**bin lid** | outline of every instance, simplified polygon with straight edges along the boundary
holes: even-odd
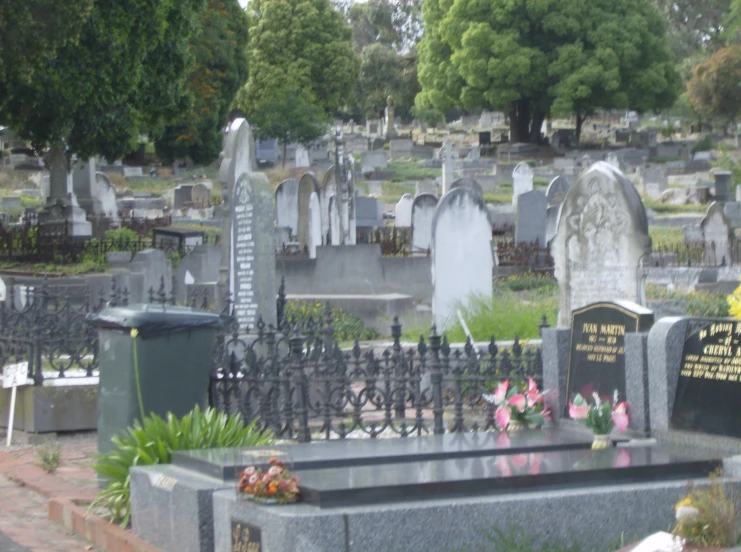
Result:
[[[148,337],[154,334],[159,334],[199,328],[212,328],[221,327],[223,323],[219,314],[209,312],[188,307],[170,306],[158,304],[134,304],[124,307],[113,307],[104,309],[99,312],[88,315],[87,322],[96,328],[126,330],[137,329],[141,337]]]

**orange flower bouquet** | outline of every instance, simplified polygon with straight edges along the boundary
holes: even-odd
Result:
[[[299,478],[288,471],[282,461],[272,458],[269,462],[270,466],[266,471],[254,466],[248,467],[242,472],[238,486],[238,494],[256,502],[267,504],[283,504],[297,502],[299,495]]]

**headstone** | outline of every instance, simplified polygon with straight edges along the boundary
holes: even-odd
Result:
[[[515,168],[512,174],[513,178],[513,192],[512,203],[516,210],[519,195],[527,192],[533,190],[533,172],[531,167],[525,162],[520,162]]]
[[[397,139],[389,141],[389,150],[392,157],[410,156],[412,152],[413,145],[413,141],[410,139]]]
[[[560,205],[565,198],[570,186],[569,179],[565,176],[561,175],[553,179],[546,190],[546,197],[549,205]]]
[[[547,201],[546,197],[542,192],[535,190],[520,194],[517,204],[515,235],[515,241],[518,243],[533,243],[537,240],[541,248],[546,246],[546,225]]]
[[[553,163],[555,171],[560,171],[562,174],[571,176],[575,174],[576,163],[574,159],[570,158],[555,158]]]
[[[684,235],[684,243],[689,245],[695,243],[704,241],[703,232],[701,226],[693,224],[689,224],[682,227]]]
[[[482,188],[478,182],[472,178],[468,177],[464,177],[456,180],[451,184],[450,189],[454,189],[458,187],[465,187],[470,189],[483,198],[483,192]]]
[[[730,171],[724,170],[714,171],[715,189],[715,201],[728,201],[731,193],[731,177],[732,175]]]
[[[412,210],[414,198],[411,194],[404,194],[400,199],[395,208],[395,227],[411,227],[412,223]]]
[[[85,210],[88,215],[100,215],[102,210],[101,206],[96,194],[97,190],[96,167],[96,162],[95,158],[90,158],[86,160],[78,160],[74,165],[72,177],[73,185],[73,189],[78,201],[79,205]]]
[[[375,151],[369,151],[361,153],[361,170],[363,174],[371,173],[377,169],[385,169],[388,165],[388,153],[383,150],[377,150]]]
[[[274,162],[279,159],[278,141],[274,139],[267,139],[265,140],[258,140],[255,145],[255,154],[256,160]]]
[[[668,179],[664,168],[658,165],[650,165],[645,168],[643,179],[644,190],[648,191],[650,187],[654,195],[658,194],[659,196],[668,186]]]
[[[687,326],[682,353],[681,366],[673,406],[670,427],[674,429],[706,434],[741,438],[741,418],[738,414],[738,398],[741,393],[741,322],[725,319],[691,319]]]
[[[309,167],[310,165],[309,152],[303,145],[298,145],[295,154],[295,167],[300,168]]]
[[[651,240],[648,234],[648,222],[645,209],[637,192],[630,181],[618,170],[605,162],[597,162],[581,174],[576,182],[571,186],[561,207],[556,234],[552,246],[556,277],[559,283],[559,327],[569,327],[571,311],[596,302],[607,300],[625,300],[645,305],[644,267],[650,253]]]
[[[491,131],[481,131],[483,132],[479,132],[479,146],[481,147],[490,146],[491,144]]]
[[[449,191],[454,179],[454,171],[453,162],[454,164],[452,146],[451,141],[444,141],[441,151],[442,165],[442,194],[444,195]]]
[[[741,203],[735,202],[725,202],[724,205],[724,213],[730,224],[731,228],[741,228]]]
[[[470,305],[471,300],[477,297],[483,301],[491,301],[493,260],[491,247],[492,231],[488,210],[482,198],[467,188],[459,187],[444,195],[438,204],[433,220],[432,231],[433,318],[440,333],[451,327],[456,321],[456,309]]]
[[[298,191],[298,209],[297,228],[296,233],[299,246],[302,251],[310,247],[312,243],[312,225],[313,219],[310,218],[310,211],[309,211],[312,193],[316,195],[319,202],[319,185],[313,173],[307,173],[299,180]],[[321,208],[318,218],[319,218],[319,245],[323,243],[321,215]]]
[[[709,264],[718,265],[730,265],[732,261],[731,254],[732,231],[730,223],[726,217],[724,212],[723,203],[719,202],[713,202],[709,208],[705,217],[702,221],[700,225],[703,235],[703,239],[706,245],[705,253],[706,257],[705,262]]]
[[[597,302],[596,303],[574,310],[571,319],[571,334],[569,360],[567,376],[567,405],[578,392],[589,401],[595,391],[602,398],[612,400],[614,391],[618,390],[619,400],[626,401],[625,352],[625,333],[648,332],[654,321],[653,311],[629,301]]]
[[[741,203],[741,185],[740,185],[736,187],[735,195],[736,199],[736,203],[737,202]]]
[[[39,224],[56,226],[62,223],[66,224],[68,236],[90,236],[92,232],[92,225],[87,220],[86,212],[78,204],[73,188],[73,181],[68,162],[67,156],[61,148],[54,148],[50,151],[46,162],[50,172],[49,194],[44,208],[38,215]]]
[[[614,168],[619,169],[620,167],[619,160],[617,154],[614,152],[609,152],[606,156],[605,158],[606,162],[614,167]]]
[[[204,209],[210,207],[211,196],[211,192],[209,188],[205,185],[201,183],[197,183],[192,187],[191,192],[191,202],[195,208]]]
[[[138,167],[123,166],[123,176],[126,178],[139,178],[143,177],[142,167],[138,166]]]
[[[557,231],[559,208],[560,210],[560,205],[551,205],[547,207],[546,216],[546,244],[550,243],[555,236]]]
[[[309,229],[309,239],[308,246],[309,258],[314,259],[316,258],[316,248],[322,244],[321,213],[321,209],[318,194],[315,192],[311,192],[308,209]]]
[[[432,243],[432,224],[438,200],[436,196],[428,193],[424,193],[415,197],[413,201],[411,219],[412,235],[411,240],[413,253],[427,252],[431,249]]]
[[[391,139],[397,135],[395,127],[394,113],[393,100],[391,96],[388,96],[387,101],[387,105],[385,111],[385,139]]]
[[[329,245],[341,245],[341,236],[340,219],[339,208],[336,194],[332,194],[329,198],[328,206],[329,226]]]
[[[276,216],[276,222],[277,226],[290,227],[292,235],[297,235],[298,228],[299,208],[299,183],[295,178],[290,178],[280,183],[275,192]]]
[[[356,226],[359,228],[374,228],[383,226],[382,211],[382,205],[375,197],[355,197],[356,213]]]
[[[96,173],[97,196],[100,201],[101,210],[103,215],[114,221],[119,221],[115,186],[111,183],[109,178],[103,173]]]
[[[276,294],[273,193],[266,176],[260,173],[241,173],[235,184],[231,202],[231,216],[232,220],[230,289],[234,307],[234,315],[242,331],[248,328],[254,329],[259,319],[268,324],[276,324]],[[239,135],[235,147],[240,147]]]

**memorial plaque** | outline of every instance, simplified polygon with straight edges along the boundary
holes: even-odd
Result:
[[[231,547],[231,552],[262,552],[261,534],[261,530],[256,526],[240,521],[232,519],[231,526],[232,530]]]
[[[567,379],[568,400],[565,405],[566,415],[568,411],[568,404],[578,392],[589,401],[595,391],[601,397],[612,400],[613,392],[617,390],[621,401],[626,399],[625,362],[625,333],[647,332],[654,323],[653,311],[627,301],[595,303],[573,311],[572,316],[569,364]]]
[[[235,184],[232,214],[232,250],[233,260],[232,267],[234,314],[241,328],[254,327],[256,320],[258,307],[255,292],[255,240],[253,190],[252,183],[248,177],[243,177]]]
[[[738,401],[741,394],[741,323],[733,320],[700,319],[690,321],[687,329],[670,427],[676,429],[741,438],[741,417],[738,412]]]

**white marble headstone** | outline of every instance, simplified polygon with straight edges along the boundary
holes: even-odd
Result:
[[[310,203],[312,194],[316,194],[318,202],[319,200],[319,185],[313,173],[306,173],[301,178],[298,185],[297,216],[297,225],[296,234],[300,249],[303,251],[311,245],[312,235],[310,213]],[[321,207],[319,207],[319,232],[317,233],[319,237],[319,244],[322,243],[321,213]]]
[[[432,242],[433,318],[439,331],[445,331],[455,323],[456,310],[460,307],[464,307],[477,297],[486,301],[492,298],[492,280],[493,260],[491,244],[492,230],[488,211],[483,199],[467,188],[459,187],[446,194],[439,202],[433,219]]]
[[[432,239],[432,223],[438,201],[435,195],[428,193],[423,193],[414,198],[412,209],[412,236],[411,240],[412,246],[412,253],[424,253],[431,249]]]
[[[329,197],[328,204],[328,215],[330,226],[330,245],[340,245],[342,241],[340,222],[339,206],[337,200],[337,196],[333,194]]]
[[[454,179],[454,162],[451,142],[446,140],[443,144],[441,151],[442,169],[442,193],[445,194],[449,191]]]
[[[319,199],[316,192],[311,192],[308,209],[309,229],[309,242],[308,244],[309,258],[314,259],[316,258],[316,247],[322,244],[321,215],[321,211]]]
[[[301,145],[298,145],[295,154],[295,167],[302,168],[309,167],[310,165],[309,153],[307,149]]]
[[[531,167],[525,162],[522,162],[517,165],[513,171],[513,190],[512,203],[516,210],[518,196],[533,189],[533,172]]]
[[[646,212],[639,196],[633,185],[619,170],[604,162],[597,162],[581,174],[576,182],[571,186],[561,207],[556,235],[552,244],[552,253],[555,263],[555,274],[559,284],[559,327],[569,327],[572,310],[600,301],[625,300],[645,306],[645,268],[651,249]]]
[[[397,203],[395,209],[395,227],[410,227],[412,224],[412,208],[414,200],[413,196],[410,194],[404,194]]]
[[[709,264],[720,265],[730,265],[732,261],[730,244],[732,240],[731,235],[731,226],[724,212],[724,206],[722,202],[713,202],[709,208],[705,217],[700,225],[705,243],[705,262]]]
[[[299,184],[296,179],[290,178],[280,183],[275,193],[276,215],[276,223],[278,227],[289,227],[293,236],[297,235],[299,211],[299,188]]]

